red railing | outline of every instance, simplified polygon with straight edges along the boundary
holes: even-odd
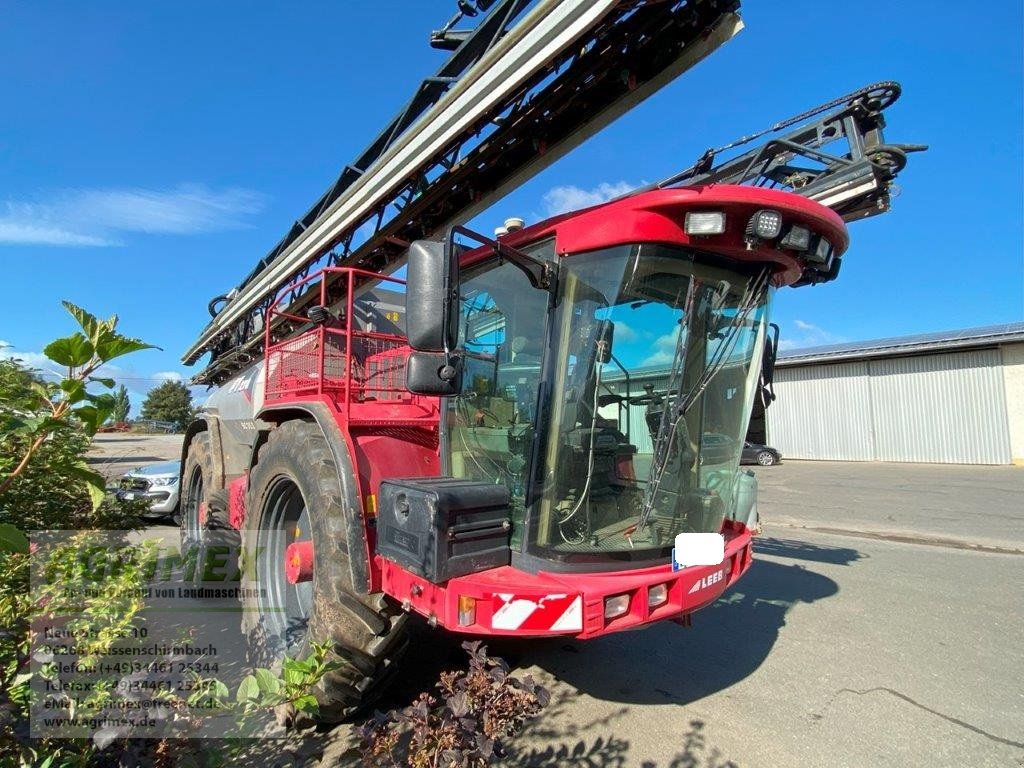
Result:
[[[406,388],[405,373],[409,348],[404,336],[354,327],[354,309],[360,303],[354,291],[367,283],[405,285],[403,280],[353,268],[326,268],[291,285],[279,294],[268,310],[265,325],[265,398],[269,402],[315,396],[326,396],[333,400],[337,408],[346,418],[359,420],[390,421],[421,418],[432,410],[430,399],[411,394]],[[273,333],[277,319],[285,319],[297,324],[310,326],[309,318],[293,314],[280,306],[284,298],[295,296],[297,290],[319,280],[319,306],[327,306],[327,283],[343,284],[345,293],[343,304],[345,313],[339,318],[318,324],[285,339],[275,340]],[[328,281],[328,275],[338,275],[340,279]],[[359,278],[369,278],[360,285]]]

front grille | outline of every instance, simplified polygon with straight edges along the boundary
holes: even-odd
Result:
[[[119,483],[119,488],[123,490],[128,490],[145,492],[149,489],[150,485],[149,481],[139,477],[123,477]]]

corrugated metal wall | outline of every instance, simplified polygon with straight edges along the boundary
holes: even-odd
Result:
[[[813,458],[827,460],[870,460],[874,458],[871,431],[871,396],[867,362],[853,362],[777,369],[774,388],[778,399],[767,409],[769,443],[782,452],[784,458]]]
[[[636,445],[638,453],[653,454],[653,442],[645,419],[647,405],[630,405],[630,431],[629,435],[632,443]],[[624,418],[619,430],[626,431]]]
[[[776,402],[767,410],[769,441],[787,457],[815,459],[1000,464],[1011,462],[1005,394],[999,349],[990,349],[911,357],[887,358],[861,362],[781,368],[776,372]]]
[[[647,405],[633,405],[627,406],[629,410],[629,421],[627,429],[626,409],[619,410],[616,405],[609,405],[598,410],[603,417],[613,419],[618,418],[620,431],[629,436],[630,442],[636,446],[639,454],[653,454],[653,442],[645,420]],[[653,385],[654,391],[661,392],[667,388],[668,384],[667,376],[659,376],[653,377],[647,376],[633,382],[630,394],[635,397],[644,394],[643,385]],[[616,378],[608,382],[610,391],[625,395],[626,391],[624,383],[621,379]]]

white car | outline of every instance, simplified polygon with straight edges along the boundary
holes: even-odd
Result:
[[[116,493],[118,498],[125,500],[145,499],[150,501],[149,513],[144,516],[153,518],[168,517],[177,518],[180,486],[179,480],[180,466],[179,461],[168,461],[136,468],[128,472],[120,479]]]

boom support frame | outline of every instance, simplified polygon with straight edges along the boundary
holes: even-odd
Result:
[[[433,235],[451,223],[467,219],[604,127],[731,38],[743,26],[734,12],[738,1],[690,0],[686,3],[542,0],[521,23],[508,30],[508,20],[494,28],[506,31],[458,81],[444,84],[449,91],[368,168],[347,168],[335,185],[234,292],[182,361],[192,365],[206,352],[213,354],[209,366],[192,380],[198,384],[220,384],[258,358],[265,335],[262,321],[277,292],[323,266],[345,266],[383,274],[395,268],[411,241]],[[507,93],[473,119],[472,88],[477,86],[481,71],[494,72],[514,65],[510,38],[534,18],[533,43],[526,32],[518,42],[531,45],[530,74],[508,89]],[[416,164],[396,164],[398,158],[459,104],[465,105],[453,120],[467,119],[432,153],[418,153]],[[356,201],[374,174],[380,191],[367,206]],[[520,6],[505,1],[492,7],[488,19],[503,13],[509,17]],[[295,330],[284,325],[274,333],[278,336]],[[535,25],[556,24],[554,32]],[[391,164],[403,171],[389,174]]]

